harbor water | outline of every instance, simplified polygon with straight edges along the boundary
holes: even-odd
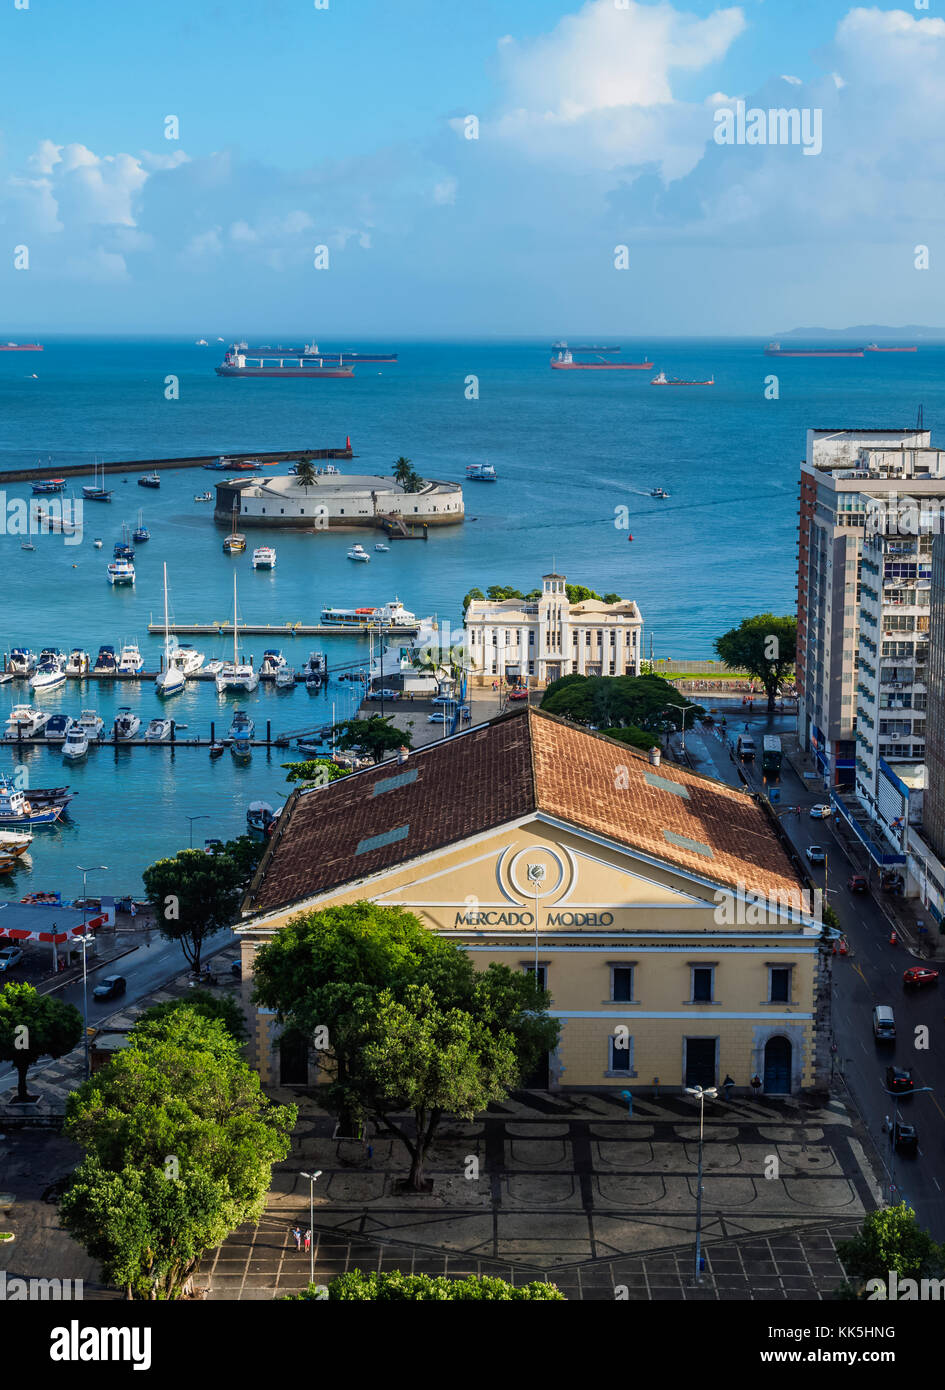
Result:
[[[367,657],[367,640],[346,636],[292,638],[287,624],[317,622],[321,607],[382,604],[398,596],[415,614],[462,626],[462,596],[471,587],[507,582],[528,591],[552,566],[576,582],[637,600],[656,656],[711,657],[713,638],[752,612],[791,613],[795,605],[798,468],[808,428],[910,426],[921,402],[934,438],[945,394],[945,347],[921,345],[917,354],[868,354],[862,359],[765,359],[762,341],[637,342],[622,338],[622,357],[653,360],[654,372],[551,372],[549,343],[357,343],[356,347],[399,350],[397,365],[359,365],[350,381],[222,380],[213,373],[225,346],[164,342],[47,340],[44,353],[0,354],[0,562],[4,581],[0,649],[83,646],[94,658],[100,645],[138,641],[148,671],[157,671],[163,640],[146,629],[163,615],[162,565],[167,562],[172,615],[181,623],[230,622],[235,572],[241,621],[273,624],[273,635],[240,640],[258,667],[265,647],[277,647],[298,668],[312,649],[325,650],[333,674]],[[222,475],[196,469],[164,472],[159,491],[138,487],[136,473],[110,475],[111,504],[84,503],[81,538],[15,532],[12,507],[31,496],[29,483],[2,484],[2,470],[108,460],[341,446],[349,434],[357,458],[340,471],[387,474],[401,454],[424,476],[463,482],[468,464],[493,464],[498,482],[465,484],[466,524],[430,531],[429,541],[392,541],[388,552],[374,552],[375,533],[304,533],[253,527],[242,555],[224,556],[211,502],[193,501]],[[286,750],[255,748],[249,765],[210,760],[205,749],[100,747],[71,767],[56,748],[1,749],[0,770],[39,787],[69,783],[76,795],[68,821],[36,833],[30,862],[0,880],[0,899],[44,889],[80,892],[79,864],[105,864],[94,891],[140,894],[143,866],[188,844],[192,816],[194,843],[241,833],[250,800],[284,801]],[[195,683],[162,706],[152,683],[71,682],[37,698],[20,682],[0,686],[0,716],[21,700],[73,714],[95,707],[109,726],[119,705],[130,705],[144,723],[162,712],[189,726],[182,738],[226,732],[236,706],[248,708],[260,736],[313,728],[351,713],[357,696],[353,684],[335,679],[318,695],[263,686],[249,696],[218,698],[212,682]],[[109,586],[105,570],[125,522],[133,529],[140,509],[152,539],[136,547],[134,588]],[[668,377],[715,378],[713,387],[654,388],[649,378],[662,369]],[[232,638],[188,638],[210,659],[232,653]],[[252,571],[252,549],[267,543],[278,550],[275,570]],[[369,565],[345,559],[353,537],[372,552]],[[78,497],[88,474],[66,488]]]

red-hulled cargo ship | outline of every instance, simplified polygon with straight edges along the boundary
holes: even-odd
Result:
[[[777,341],[768,344],[764,350],[765,356],[778,357],[804,357],[843,358],[857,357],[862,358],[864,354],[864,348],[826,348],[822,349],[804,348],[793,348],[783,349]]]
[[[555,370],[607,371],[620,370],[651,370],[654,363],[650,361],[638,362],[604,361],[593,362],[589,361],[574,361],[570,351],[565,351],[550,359],[551,368]]]
[[[0,352],[43,351],[43,345],[36,343],[16,344],[18,343],[9,342],[5,344],[0,344]]]

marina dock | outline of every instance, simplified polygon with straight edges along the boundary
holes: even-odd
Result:
[[[36,481],[44,479],[77,477],[95,473],[110,475],[122,473],[145,473],[190,468],[203,468],[215,463],[221,455],[141,459],[135,460],[43,466],[5,471],[0,474],[4,482]],[[303,458],[314,460],[351,460],[357,457],[350,446],[340,448],[300,448],[284,451],[248,451],[228,453],[224,456],[234,465],[255,460],[262,464],[272,464],[293,461]]]
[[[417,625],[409,626],[384,627],[362,624],[317,624],[287,623],[283,625],[259,624],[239,622],[239,635],[264,636],[268,637],[291,636],[305,637],[309,636],[352,635],[376,636],[413,635],[419,630]],[[169,624],[168,630],[172,635],[202,637],[233,635],[233,622],[202,624]],[[164,635],[164,623],[149,622],[148,629],[149,634]]]

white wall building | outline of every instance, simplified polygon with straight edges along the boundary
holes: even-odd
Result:
[[[392,478],[373,475],[344,475],[327,469],[319,472],[312,483],[304,487],[294,475],[232,479],[217,484],[214,516],[217,523],[236,526],[299,527],[307,529],[378,527],[383,517],[399,517],[408,526],[422,524],[429,526],[456,524],[464,521],[464,504],[461,484],[426,480],[420,490],[409,494]]]
[[[471,600],[465,616],[473,684],[490,684],[497,678],[541,687],[565,675],[576,673],[591,676],[639,675],[643,641],[641,616],[636,603],[628,599],[611,605],[594,599],[572,604],[567,597],[565,575],[549,574],[542,577],[542,593],[538,600],[509,599],[501,601]]]

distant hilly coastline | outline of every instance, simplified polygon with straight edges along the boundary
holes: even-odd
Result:
[[[802,339],[809,341],[824,340],[837,340],[913,342],[917,340],[932,341],[945,341],[945,328],[940,328],[910,324],[899,327],[877,324],[866,324],[837,329],[826,328],[821,326],[794,328],[779,335],[779,340]]]

